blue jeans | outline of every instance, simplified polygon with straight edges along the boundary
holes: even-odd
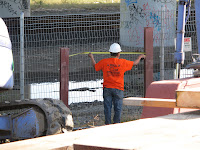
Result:
[[[107,124],[111,124],[111,118],[112,102],[114,105],[114,113],[113,122],[116,123],[120,123],[121,114],[123,101],[124,93],[122,90],[120,90],[112,88],[104,88],[103,90],[104,106],[105,123],[107,126]]]

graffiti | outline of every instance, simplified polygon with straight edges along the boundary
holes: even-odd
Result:
[[[143,5],[143,10],[146,11],[150,11],[151,10],[149,6],[148,1],[147,3]]]
[[[121,21],[120,29],[121,28],[125,28],[129,29],[135,26],[136,25],[137,25],[142,22],[139,22],[139,19],[135,18],[134,18],[130,21]]]
[[[131,17],[131,21],[128,23],[131,25],[135,25],[133,24],[138,25],[140,22],[141,24],[140,20],[135,17]]]
[[[170,30],[171,25],[169,24],[174,24],[175,27],[175,20],[172,18],[175,18],[175,12],[174,11],[170,11],[167,7],[168,6],[165,6],[164,17],[164,24],[168,30],[169,28]]]
[[[137,1],[137,3],[133,3],[133,1],[128,0],[130,1],[125,1],[123,6],[124,6],[128,9],[126,10],[121,11],[121,16],[123,16],[121,19],[120,25],[121,39],[125,41],[125,45],[135,46],[139,46],[139,47],[143,45],[144,33],[144,27],[153,27],[154,29],[154,43],[157,47],[160,43],[161,35],[161,31],[165,32],[164,33],[164,40],[169,41],[166,45],[174,45],[173,40],[171,40],[174,36],[173,32],[175,32],[175,22],[176,24],[175,16],[176,18],[175,13],[176,6],[177,5],[172,2],[176,0],[143,0],[146,2]]]
[[[136,16],[140,16],[138,17],[144,18],[145,16],[145,12],[144,14],[143,8],[139,7],[140,6],[135,6],[135,4],[132,4],[132,6],[129,6],[130,14],[131,17]]]
[[[172,41],[170,42],[174,43],[175,33],[171,33],[168,29],[167,31],[165,31],[163,39],[165,41],[169,41],[167,42]],[[153,35],[154,43],[160,44],[161,40],[160,34],[162,33],[156,33]]]
[[[24,9],[28,9],[29,7],[28,1],[26,0],[22,0],[22,5]]]
[[[152,19],[155,29],[156,27],[159,32],[161,29],[160,17],[154,13],[152,12],[150,12],[150,19]]]
[[[6,9],[7,9],[8,12],[13,16],[17,16],[19,12],[19,10],[22,11],[29,8],[29,5],[27,0],[0,0],[0,7]]]
[[[125,0],[126,5],[127,7],[132,4],[137,3],[137,0]]]
[[[148,2],[145,4],[143,4],[143,9],[146,15],[145,16],[146,26],[149,27],[150,23],[149,17],[149,13],[151,10],[150,6],[149,6]]]
[[[130,19],[132,20],[128,23],[132,23],[130,24],[135,25],[133,24],[137,25],[140,23],[141,23],[139,19],[138,18],[133,15],[135,14],[130,14]]]
[[[154,2],[167,3],[171,3],[175,5],[174,2],[174,0],[151,0]]]
[[[19,6],[17,7],[21,10],[28,9],[28,4],[27,0],[10,0],[9,1],[14,3],[14,4]]]
[[[131,29],[128,30],[129,42],[134,42],[135,44],[135,46],[142,45],[143,43],[141,39],[145,38],[144,37],[143,30],[143,28],[140,27]]]
[[[5,8],[13,15],[17,15],[17,11],[15,10],[14,9],[10,3],[6,1],[0,0],[0,7]]]

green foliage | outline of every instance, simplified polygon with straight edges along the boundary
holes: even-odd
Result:
[[[30,0],[30,4],[31,10],[38,9],[38,8],[49,9],[60,9],[58,10],[65,9],[70,9],[74,8],[79,9],[84,9],[88,10],[104,8],[103,9],[110,9],[117,7],[119,8],[120,6],[120,0]]]
[[[112,3],[120,3],[120,0],[30,0],[30,4],[33,5],[35,4],[40,5],[44,4],[45,5],[61,4],[97,4],[101,3],[105,4]]]
[[[32,4],[42,6],[44,4],[44,0],[32,0]]]
[[[80,0],[61,0],[61,3],[67,4],[65,3],[70,4],[76,4],[80,3]]]

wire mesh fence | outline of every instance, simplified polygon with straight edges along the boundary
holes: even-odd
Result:
[[[25,67],[25,74],[24,79],[25,89],[24,96],[26,99],[45,98],[50,98],[59,99],[60,71],[60,47],[68,47],[70,50],[70,55],[85,52],[107,52],[111,44],[115,42],[120,44],[120,13],[108,13],[106,14],[79,14],[59,16],[51,16],[29,17],[25,18],[24,23],[25,39],[24,37]],[[75,124],[75,128],[102,125],[104,124],[102,88],[103,77],[102,76],[102,72],[95,72],[87,55],[83,54],[70,56],[69,63],[69,106],[72,112]],[[20,21],[19,23],[20,18],[3,18],[8,28],[12,43],[12,47],[15,65],[15,69],[14,73],[15,79],[15,85],[13,90],[1,93],[0,97],[0,101],[20,99]],[[132,69],[132,70],[125,73],[125,97],[131,96],[138,97],[144,96],[144,82],[143,76],[144,72],[143,61],[137,66]],[[195,11],[192,10],[189,20],[186,25],[186,36],[192,38],[192,52],[186,52],[186,56],[185,65],[192,62],[191,55],[197,52],[197,44],[195,22]],[[165,47],[164,48],[165,55],[164,60],[164,79],[173,79],[175,67],[173,60],[174,60],[174,55],[175,47]],[[139,118],[143,107],[124,106],[122,114],[122,122],[137,119]],[[160,54],[161,46],[154,47],[154,80],[160,80]],[[143,48],[123,46],[122,44],[122,51],[132,51],[143,52]],[[158,14],[161,21],[170,21],[170,19],[176,19],[168,16],[162,17],[162,10]],[[106,54],[93,55],[97,62],[102,59],[110,56]],[[121,57],[130,60],[135,60],[138,55],[121,55]],[[162,39],[156,39],[154,36],[154,41],[157,40],[160,46]],[[189,73],[183,73],[183,77],[187,74],[191,75],[190,71]],[[175,36],[175,32],[173,37],[167,37],[174,40]],[[165,38],[166,43],[169,39]]]

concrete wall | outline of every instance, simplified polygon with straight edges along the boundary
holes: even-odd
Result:
[[[4,18],[11,17],[20,17],[21,12],[23,11],[25,15],[25,17],[31,16],[30,15],[30,0],[0,0],[0,17]]]
[[[174,38],[176,33],[175,26],[176,21],[175,23],[176,16],[175,18],[176,8],[176,0],[121,0],[120,11],[120,41],[122,45],[134,47],[143,47],[144,40],[144,27],[153,27],[154,29],[154,46],[160,46],[161,40],[161,36],[162,30],[164,33],[164,37],[165,43],[164,41],[165,46],[173,46],[174,44]]]

